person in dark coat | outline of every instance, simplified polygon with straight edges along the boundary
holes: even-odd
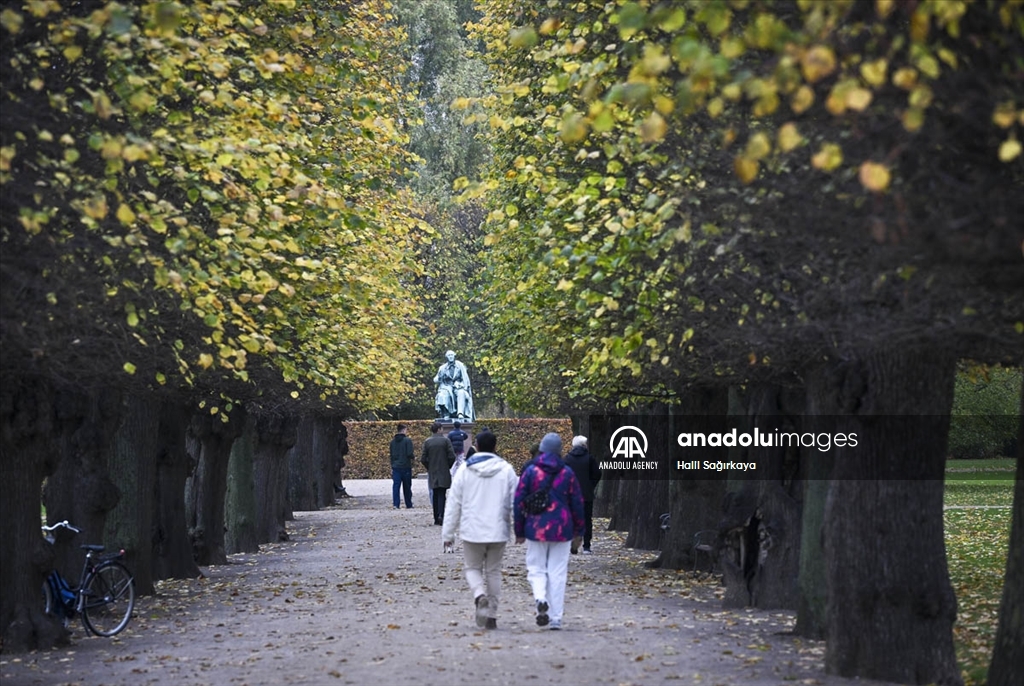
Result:
[[[414,449],[412,441],[407,434],[407,425],[398,423],[396,434],[389,445],[390,463],[392,471],[393,488],[392,492],[394,509],[400,509],[400,487],[403,491],[406,509],[412,509],[412,471],[414,455]]]
[[[446,501],[446,493],[451,484],[451,468],[455,463],[456,457],[451,441],[445,436],[440,433],[441,425],[435,422],[431,427],[432,435],[424,442],[420,461],[428,472],[428,487],[433,495],[432,501],[434,520],[434,525],[442,525]]]
[[[588,451],[588,439],[584,436],[575,436],[572,441],[572,448],[564,458],[564,462],[571,467],[580,483],[584,501],[585,526],[583,538],[583,553],[591,553],[591,546],[593,526],[593,515],[594,495],[596,487],[601,478],[601,472],[598,461]],[[576,549],[570,552],[577,553]]]

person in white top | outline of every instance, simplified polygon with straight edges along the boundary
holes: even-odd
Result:
[[[444,552],[452,552],[455,536],[459,535],[463,543],[465,576],[474,596],[476,623],[480,628],[497,629],[496,616],[501,593],[503,555],[508,541],[514,540],[513,517],[513,498],[519,480],[513,467],[495,453],[497,438],[492,432],[485,430],[476,436],[477,451],[456,473],[448,494],[443,520],[442,539]]]

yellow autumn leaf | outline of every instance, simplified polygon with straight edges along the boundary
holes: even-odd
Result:
[[[96,113],[100,118],[106,120],[112,115],[112,104],[109,97],[102,91],[93,94],[93,106]]]
[[[771,144],[767,135],[763,132],[758,132],[749,139],[745,150],[744,157],[750,160],[757,161],[762,159],[771,153]]]
[[[561,123],[559,135],[563,141],[568,144],[572,144],[577,143],[585,139],[588,133],[588,127],[585,119],[583,115],[577,112],[571,112],[566,114]]]
[[[16,11],[6,8],[0,12],[0,25],[10,33],[15,34],[19,33],[24,21],[23,16]]]
[[[901,118],[904,128],[909,132],[916,132],[923,126],[924,120],[924,112],[921,108],[911,107],[904,112]]]
[[[917,84],[918,74],[916,69],[909,67],[905,67],[897,70],[893,75],[892,83],[898,87],[907,90],[911,90]]]
[[[845,94],[845,105],[850,109],[856,111],[862,111],[868,107],[872,100],[873,96],[871,91],[865,88],[858,87],[850,90]]]
[[[708,115],[712,118],[716,118],[721,115],[724,109],[724,102],[722,98],[716,97],[709,102],[707,107]]]
[[[647,143],[651,143],[659,141],[663,139],[667,131],[667,124],[664,118],[657,112],[651,112],[645,120],[641,123],[640,130],[641,139]]]
[[[116,213],[117,219],[123,224],[127,225],[131,224],[136,220],[136,216],[132,209],[125,203],[120,204]]]
[[[831,143],[825,143],[820,149],[812,158],[812,165],[816,168],[828,172],[832,171],[841,165],[843,160],[842,150],[839,145]]]
[[[889,15],[892,10],[896,0],[876,0],[876,10],[880,18],[884,19]]]
[[[885,57],[877,60],[865,63],[861,65],[860,70],[861,75],[868,84],[874,86],[881,86],[885,84],[887,75],[888,63]]]
[[[737,156],[734,161],[734,169],[737,176],[743,183],[750,183],[757,177],[759,170],[759,164],[756,160],[752,160],[741,156]]]
[[[640,63],[640,67],[643,73],[649,75],[658,75],[670,68],[671,64],[671,58],[664,54],[664,50],[661,46],[647,43],[644,47],[644,54]]]
[[[859,170],[859,179],[862,185],[869,190],[878,192],[886,189],[890,183],[891,177],[888,167],[885,165],[868,161],[864,161]]]
[[[123,366],[124,371],[130,375],[133,375],[137,369],[135,365],[130,362],[125,362]]]
[[[1017,158],[1022,153],[1022,146],[1020,142],[1014,138],[1012,138],[1005,141],[1000,145],[999,152],[999,159],[1003,162],[1009,162]]]
[[[1013,102],[1005,102],[997,106],[993,114],[992,120],[994,124],[1004,129],[1008,128],[1013,125],[1017,116]]]
[[[207,353],[202,353],[204,354],[200,354],[198,362],[201,367],[205,369],[213,365],[214,360],[213,356]]]
[[[777,144],[780,150],[784,152],[789,152],[798,146],[804,140],[794,123],[790,122],[783,125],[778,132],[778,139]]]
[[[538,42],[539,38],[536,30],[531,26],[525,27],[518,27],[509,31],[509,42],[512,47],[521,48],[529,49],[535,46]]]
[[[82,47],[76,44],[73,44],[66,47],[63,51],[64,57],[70,62],[76,61],[83,53]]]
[[[108,206],[105,196],[101,195],[97,195],[86,201],[83,206],[83,211],[86,216],[97,220],[105,218],[108,212]]]
[[[814,92],[809,86],[805,85],[799,88],[794,95],[791,101],[791,109],[797,114],[801,114],[812,106],[815,99]]]
[[[675,109],[676,104],[674,99],[663,95],[656,95],[653,99],[654,106],[657,111],[663,115],[670,115]]]
[[[834,53],[831,48],[822,45],[818,45],[805,52],[801,60],[801,67],[804,78],[809,82],[813,83],[827,76],[833,72],[836,66],[836,59]]]

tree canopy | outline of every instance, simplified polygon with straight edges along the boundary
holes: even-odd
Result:
[[[33,2],[0,12],[3,60],[3,115],[0,179],[5,208],[2,223],[4,376],[42,371],[82,383],[127,374],[141,387],[209,388],[237,399],[254,398],[276,385],[278,396],[359,408],[395,403],[408,389],[407,370],[414,357],[418,303],[400,274],[416,274],[415,251],[428,234],[411,212],[412,201],[395,187],[410,165],[401,122],[410,103],[400,84],[402,61],[389,60],[405,39],[385,1],[299,3],[284,1],[268,3],[79,3]]]
[[[997,3],[740,2],[532,4],[491,1],[477,29],[498,80],[493,97],[455,101],[470,120],[487,119],[494,133],[495,172],[482,183],[460,182],[466,197],[488,197],[494,353],[487,361],[493,375],[509,383],[510,393],[538,407],[533,372],[538,366],[562,374],[576,400],[620,395],[627,403],[638,377],[649,395],[670,395],[683,383],[784,377],[807,361],[857,345],[881,346],[929,336],[995,361],[1016,354],[1024,331],[1020,268],[1022,171],[1017,136],[1023,122],[1019,88],[1024,27],[1020,5]]]

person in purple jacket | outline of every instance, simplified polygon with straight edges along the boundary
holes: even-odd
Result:
[[[540,453],[525,466],[514,496],[514,526],[517,544],[526,542],[527,578],[533,593],[536,610],[536,622],[538,626],[549,626],[553,630],[561,629],[570,549],[574,540],[582,536],[585,525],[583,496],[580,484],[571,468],[566,465],[561,458],[562,441],[556,432],[545,435],[540,444]],[[523,501],[533,493],[544,488],[550,489],[550,501],[546,509],[538,514],[528,514],[523,507]]]

